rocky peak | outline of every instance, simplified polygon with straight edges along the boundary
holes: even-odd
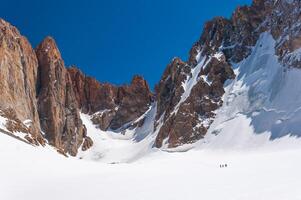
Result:
[[[37,107],[35,96],[36,96],[35,84],[36,84],[38,66],[37,59],[34,51],[26,38],[20,34],[18,30],[7,22],[0,18],[0,91],[2,92],[0,98],[0,110],[4,111],[7,110],[13,110],[14,116],[14,120],[22,123],[25,121],[29,122],[29,134],[33,141],[38,141],[43,144],[43,140],[40,131],[39,119],[36,107]]]
[[[211,54],[213,52],[218,51],[218,49],[222,44],[224,38],[230,36],[232,28],[233,28],[231,23],[229,20],[222,17],[217,17],[210,21],[205,24],[204,31],[200,39],[199,44],[201,44],[203,52],[203,55],[207,54]]]
[[[184,69],[188,70],[180,72],[181,76],[176,76],[172,82],[166,80],[171,80],[171,78],[164,79],[167,81],[161,81],[158,90],[157,122],[156,123],[158,133],[155,144],[156,147],[161,147],[170,148],[177,147],[181,145],[194,142],[200,139],[205,135],[207,130],[212,122],[215,115],[214,111],[222,105],[222,96],[224,93],[223,85],[226,80],[236,78],[231,67],[227,62],[224,55],[216,55],[213,57],[205,57],[199,58],[196,66],[192,67],[185,63],[172,61],[172,65],[175,64],[177,70]],[[167,77],[173,77],[170,73]]]
[[[140,76],[134,76],[130,85],[126,85],[118,87],[108,83],[100,83],[95,79],[84,75],[80,70],[75,67],[70,67],[68,71],[72,80],[76,98],[82,112],[87,113],[92,115],[92,121],[99,126],[100,129],[104,130],[111,129],[116,130],[122,128],[127,128],[130,124],[124,127],[127,123],[134,121],[147,111],[150,105],[153,100],[153,96],[146,81]],[[133,124],[131,125],[135,126],[137,125]]]
[[[122,128],[128,128],[128,126],[136,126],[142,123],[132,123],[145,113],[150,107],[153,100],[153,95],[150,90],[148,85],[142,77],[138,76],[134,76],[131,85],[127,85],[119,87],[118,90],[116,104],[117,102],[117,110],[115,116],[111,122],[110,127],[111,129],[116,130]],[[129,125],[123,126],[127,124],[130,123]]]
[[[80,118],[78,107],[73,86],[72,80],[64,65],[64,61],[62,59],[59,51],[55,42],[51,37],[47,37],[39,44],[36,50],[39,66],[38,93],[38,112],[39,112],[41,128],[45,133],[46,138],[50,144],[58,148],[60,152],[68,153],[74,157],[77,153],[78,149],[86,138],[86,130]]]
[[[57,46],[55,41],[51,36],[47,36],[38,46],[36,49],[36,51],[39,55],[37,56],[42,56],[46,58],[44,59],[42,59],[46,61],[47,60],[49,62],[53,60],[62,60],[60,52]]]
[[[149,90],[150,92],[149,87],[146,81],[142,76],[136,75],[132,78],[131,84],[132,86],[145,88]]]
[[[77,68],[75,66],[68,68],[68,72],[70,75],[75,93],[76,99],[82,112],[89,114],[93,114],[99,111],[109,109],[114,109],[116,106],[116,102],[115,104],[117,93],[117,87],[111,84],[105,83],[101,83],[94,78],[85,75]]]
[[[5,19],[0,18],[0,23],[1,35],[8,37],[10,37],[10,39],[14,39],[15,40],[21,37],[22,37],[20,33],[17,28],[13,26],[9,23],[4,20]]]
[[[277,43],[277,51],[281,62],[285,63],[285,66],[292,66],[296,67],[301,66],[299,53],[301,45],[300,32],[300,26],[301,2],[297,0],[285,1],[287,0],[254,0],[251,6],[243,6],[236,9],[230,19],[226,19],[221,17],[217,17],[205,24],[203,32],[200,38],[193,46],[190,51],[188,62],[183,64],[178,65],[177,62],[172,62],[165,71],[159,84],[156,88],[158,105],[157,112],[157,120],[156,125],[161,124],[156,141],[156,146],[160,147],[166,144],[169,147],[175,147],[187,143],[193,142],[203,137],[214,118],[214,111],[223,104],[222,99],[224,92],[223,85],[226,80],[235,78],[235,76],[230,63],[238,63],[250,54],[261,33],[268,31],[272,33]],[[196,68],[200,71],[195,72]]]
[[[179,58],[174,58],[171,62],[166,68],[161,78],[160,82],[156,85],[155,90],[157,99],[157,114],[156,116],[157,120],[161,117],[164,112],[166,112],[166,116],[168,116],[168,113],[172,111],[172,110],[180,100],[181,96],[184,92],[184,88],[182,87],[182,83],[190,76],[191,68],[188,64],[184,62]]]
[[[250,46],[253,46],[257,40],[260,32],[256,30],[263,21],[268,13],[269,3],[261,1],[256,1],[250,6],[238,7],[229,20],[222,17],[217,17],[205,24],[203,32],[200,38],[194,45],[190,51],[189,59],[187,63],[183,63],[178,60],[174,60],[167,68],[156,90],[158,98],[157,124],[161,125],[156,141],[156,146],[159,147],[165,145],[163,141],[170,147],[175,147],[187,143],[193,142],[203,137],[214,118],[214,111],[222,105],[222,97],[224,93],[223,85],[226,80],[235,78],[230,62],[238,62],[250,54]]]

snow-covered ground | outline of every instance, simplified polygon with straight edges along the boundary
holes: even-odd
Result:
[[[159,151],[153,152],[133,163],[111,164],[63,157],[50,148],[36,148],[16,140],[4,134],[0,134],[0,199],[7,200],[44,200],[65,199],[80,200],[84,199],[95,200],[101,199],[110,200],[147,200],[160,199],[164,200],[191,199],[230,200],[265,199],[282,200],[286,199],[293,200],[301,199],[300,187],[301,183],[301,149],[296,148],[288,150],[272,151],[268,148],[259,150],[249,151],[209,150],[195,150],[179,153],[168,153]],[[220,168],[220,164],[227,164],[228,168]]]

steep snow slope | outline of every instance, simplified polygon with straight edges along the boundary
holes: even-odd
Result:
[[[145,114],[141,118],[145,117],[145,122],[142,127],[137,127],[131,130],[127,128],[124,132],[102,131],[93,124],[91,120],[90,121],[91,116],[82,113],[81,116],[83,122],[87,128],[88,136],[91,137],[95,144],[89,150],[85,151],[80,151],[77,157],[85,159],[104,162],[109,163],[130,162],[135,160],[150,152],[155,151],[152,147],[156,136],[153,132],[153,125],[156,112],[156,106],[154,103]]]
[[[183,153],[168,153],[160,151],[152,153],[136,162],[127,164],[108,164],[79,160],[75,158],[66,158],[47,148],[36,149],[0,133],[0,158],[1,162],[0,179],[0,199],[9,200],[38,200],[69,199],[78,200],[87,199],[92,200],[100,199],[113,200],[117,199],[132,200],[150,200],[157,199],[172,200],[189,199],[231,200],[266,199],[281,200],[285,199],[294,200],[299,200],[301,196],[299,186],[301,182],[301,174],[298,173],[301,166],[300,157],[301,149],[285,150],[278,152],[271,152],[267,147],[263,150],[237,152],[224,150],[220,151],[204,150],[193,150]],[[227,164],[228,168],[219,168],[220,164]]]
[[[227,147],[239,147],[243,148],[256,147],[267,144],[271,140],[285,136],[301,136],[300,128],[301,114],[301,88],[298,83],[301,81],[301,70],[294,68],[287,68],[283,66],[278,62],[278,58],[275,54],[275,41],[270,33],[266,32],[261,35],[250,56],[241,62],[235,65],[235,72],[238,74],[235,80],[227,83],[226,90],[224,97],[224,105],[218,110],[216,119],[210,128],[205,140],[199,143],[208,143],[204,146],[218,147],[220,148]]]

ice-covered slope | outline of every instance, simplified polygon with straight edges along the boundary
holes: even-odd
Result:
[[[282,65],[278,62],[278,58],[275,54],[275,41],[270,33],[266,32],[261,34],[260,38],[253,49],[251,55],[238,64],[235,64],[236,79],[227,83],[223,106],[217,111],[217,115],[215,120],[211,126],[204,142],[212,147],[217,146],[220,148],[225,147],[239,147],[243,148],[254,147],[265,145],[274,139],[278,139],[285,135],[287,140],[289,136],[301,136],[300,128],[301,114],[301,89],[298,84],[301,79],[301,70],[294,68],[288,68]]]

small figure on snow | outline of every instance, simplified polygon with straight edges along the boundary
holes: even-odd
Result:
[[[229,165],[226,164],[220,164],[220,168],[225,168]]]

